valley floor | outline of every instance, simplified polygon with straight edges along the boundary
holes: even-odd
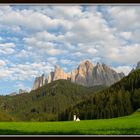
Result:
[[[129,116],[116,118],[110,119],[90,120],[83,120],[79,122],[68,121],[62,122],[0,122],[0,135],[140,135],[140,113],[138,112],[135,113]]]

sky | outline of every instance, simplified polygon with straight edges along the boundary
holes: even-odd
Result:
[[[94,5],[0,5],[0,94],[5,95],[18,90],[19,88],[29,90],[32,88],[35,77],[43,74],[44,72],[46,75],[53,70],[56,64],[61,66],[65,72],[69,72],[77,67],[80,62],[89,59],[95,66],[97,62],[104,63],[111,67],[118,72],[123,72],[127,75],[136,65],[140,59],[140,6],[128,6]]]

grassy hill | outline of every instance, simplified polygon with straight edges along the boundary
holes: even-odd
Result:
[[[89,88],[72,83],[70,81],[66,80],[57,80],[38,89],[29,93],[22,94],[15,96],[1,96],[0,99],[0,109],[7,114],[8,114],[14,118],[14,120],[19,121],[46,121],[51,120],[51,121],[55,120],[60,120],[59,115],[57,114],[59,114],[68,108],[73,106],[78,103],[86,99],[89,99],[95,91],[99,91],[105,87],[98,86],[91,88]]]
[[[24,135],[140,135],[140,111],[138,111],[129,116],[121,117],[110,119],[87,120],[83,120],[79,122],[70,121],[48,122],[1,122],[0,125],[0,135],[21,135],[19,134]]]

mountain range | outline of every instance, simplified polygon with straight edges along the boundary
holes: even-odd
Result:
[[[122,73],[118,73],[114,70],[108,66],[103,63],[103,64],[98,63],[94,66],[90,61],[86,60],[87,61],[82,61],[77,68],[73,70],[69,73],[65,73],[61,67],[57,65],[55,67],[54,72],[50,72],[48,76],[46,78],[44,74],[43,74],[40,76],[35,78],[35,79],[32,90],[35,90],[44,85],[60,79],[70,80],[70,81],[79,85],[81,85],[85,86],[90,87],[98,85],[102,85],[109,86],[116,82],[120,80],[125,76],[123,72]]]
[[[0,96],[0,121],[45,121],[72,120],[73,114],[75,113],[81,117],[79,118],[84,120],[88,119],[110,118],[132,114],[136,109],[140,108],[140,68],[138,63],[136,68],[129,74],[117,82],[109,86],[105,86],[98,84],[95,86],[88,86],[78,84],[74,81],[75,82],[71,81],[70,77],[63,79],[59,79],[63,77],[67,77],[67,74],[58,66],[56,66],[55,71],[51,73],[53,75],[54,81],[52,79],[47,85],[48,79],[44,78],[43,80],[40,80],[41,87],[31,91],[27,94],[28,93],[22,93],[22,90],[20,90],[22,94],[18,94],[13,96]],[[103,64],[97,64],[95,67],[86,67],[90,64],[86,61],[80,64],[77,69],[77,75],[83,73],[85,74],[86,80],[81,79],[78,81],[82,81],[82,84],[86,81],[94,81],[94,79],[87,79],[88,75],[85,71],[92,72],[91,76],[95,76],[93,72],[96,71],[99,65],[103,66],[97,71],[103,74],[105,73],[100,71],[110,70],[113,74],[112,70]],[[75,76],[75,79],[78,79],[78,77]],[[105,72],[106,78],[108,76]],[[43,84],[44,80],[46,83]],[[81,71],[81,67],[83,68]]]

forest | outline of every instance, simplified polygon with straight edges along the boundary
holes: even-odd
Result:
[[[131,114],[139,108],[140,108],[140,70],[135,70],[135,71],[131,73],[127,76],[118,82],[114,84],[110,87],[92,95],[93,95],[91,98],[81,102],[71,108],[71,107],[67,109],[62,113],[60,115],[62,120],[70,120],[72,119],[72,115],[70,114],[77,114],[82,120],[97,119],[112,118],[129,115]]]
[[[104,86],[98,86],[92,87],[90,88],[75,84],[67,80],[57,80],[38,89],[30,92],[31,93],[25,93],[14,96],[0,96],[0,108],[1,116],[6,116],[0,118],[1,121],[5,120],[22,121],[53,121],[62,120],[60,119],[58,114],[62,113],[64,111],[68,108],[73,106],[82,101],[86,99],[89,99],[92,94],[105,88]]]

